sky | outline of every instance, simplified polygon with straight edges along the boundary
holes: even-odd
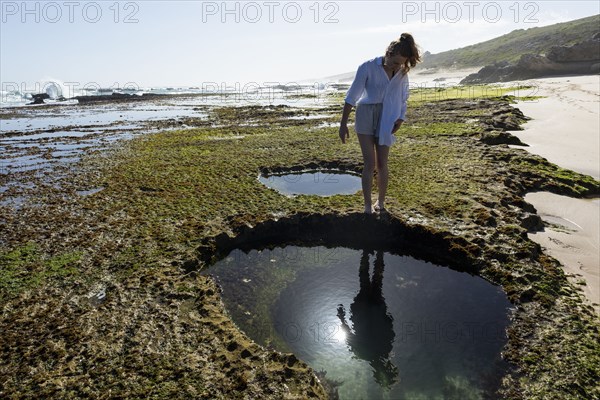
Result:
[[[98,86],[118,88],[123,87],[196,86],[211,83],[233,87],[251,82],[262,84],[301,82],[354,71],[364,61],[383,54],[388,44],[403,32],[411,32],[422,50],[436,53],[477,43],[520,29],[528,29],[600,14],[600,1],[309,1],[114,1],[2,1],[0,5],[0,78],[3,88],[16,85],[29,89],[50,80],[67,82],[73,87]]]

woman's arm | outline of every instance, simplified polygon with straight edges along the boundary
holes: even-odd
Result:
[[[349,138],[349,132],[347,126],[347,121],[353,106],[355,106],[357,102],[364,92],[368,76],[368,72],[367,70],[368,66],[367,61],[358,67],[355,77],[345,97],[345,102],[340,125],[339,135],[342,143],[345,143],[346,139]]]
[[[345,102],[355,106],[365,90],[368,78],[368,61],[359,66],[355,75],[353,82],[350,87],[347,93],[345,98]]]
[[[404,121],[406,112],[409,95],[409,80],[407,74],[403,79],[401,90],[400,117],[396,120],[393,128],[392,133],[395,133],[401,126]]]
[[[404,121],[403,119],[398,119],[397,121],[396,119],[394,126],[392,130],[392,134],[394,134],[401,126]]]
[[[340,123],[339,135],[342,142],[343,143],[345,143],[346,139],[349,138],[349,131],[347,126],[347,122],[351,111],[353,107],[352,105],[346,102],[343,109],[341,122]]]
[[[407,108],[408,98],[409,98],[410,90],[409,79],[408,74],[406,74],[403,79],[402,84],[401,82],[400,107],[400,114],[399,119],[404,120],[405,120],[405,116]]]

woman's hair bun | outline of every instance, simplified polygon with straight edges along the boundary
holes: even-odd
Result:
[[[399,41],[409,41],[410,43],[411,39],[413,42],[414,40],[411,34],[407,33],[402,33],[399,39]]]
[[[414,38],[410,33],[406,33],[406,32],[401,34],[399,39],[394,41],[390,44],[386,50],[386,54],[393,56],[399,54],[407,58],[405,65],[406,72],[411,68],[409,67],[414,67],[417,63],[421,61],[420,52],[418,47],[415,42]]]

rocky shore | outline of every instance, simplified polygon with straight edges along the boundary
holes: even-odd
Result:
[[[282,171],[325,167],[361,171],[360,149],[355,138],[345,145],[340,144],[335,124],[340,118],[342,95],[333,96],[330,103],[303,113],[324,117],[289,120],[290,107],[214,107],[208,117],[219,125],[167,131],[137,137],[108,152],[90,152],[56,185],[44,185],[44,177],[34,177],[37,195],[18,210],[1,204],[0,290],[0,398],[252,398],[275,399],[335,398],[335,391],[325,377],[294,356],[254,344],[233,324],[220,298],[220,289],[211,277],[197,273],[233,248],[267,246],[299,239],[352,247],[385,234],[384,247],[402,249],[480,276],[502,287],[515,309],[503,357],[514,366],[503,380],[498,396],[511,399],[548,398],[574,399],[600,397],[600,324],[592,308],[584,303],[581,290],[566,278],[559,263],[528,238],[526,233],[544,226],[535,209],[523,199],[527,192],[543,190],[575,197],[600,195],[600,181],[559,167],[542,158],[507,146],[518,142],[507,130],[515,130],[527,118],[511,105],[511,96],[491,96],[482,91],[433,99],[439,92],[424,90],[412,94],[409,115],[390,154],[389,214],[377,216],[362,215],[362,194],[326,197],[306,196],[286,197],[261,185],[256,178],[261,171]],[[75,195],[82,188],[104,188],[87,196]],[[254,120],[252,125],[241,126],[240,118]]]
[[[553,46],[547,54],[523,54],[516,63],[502,62],[486,66],[477,72],[468,76],[462,80],[460,84],[475,84],[512,81],[555,76],[590,74],[600,74],[600,31],[592,37],[571,46]]]

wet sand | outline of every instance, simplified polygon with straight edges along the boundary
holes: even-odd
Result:
[[[548,96],[544,98],[519,102],[517,107],[533,120],[523,125],[524,131],[510,132],[529,145],[526,149],[532,153],[537,154],[562,167],[600,179],[600,75],[536,79],[521,82],[535,87],[517,95]],[[529,237],[545,248],[548,254],[559,260],[573,281],[579,284],[600,316],[600,199],[577,199],[546,193],[529,193],[525,200],[533,205],[547,225],[544,231],[528,235]]]
[[[599,258],[600,250],[600,199],[576,199],[545,192],[529,193],[524,199],[534,205],[542,219],[547,223],[544,231],[529,235],[531,239],[535,241],[547,249],[548,253],[560,261],[564,265],[566,274],[572,275],[571,279],[579,285],[596,310],[600,315],[600,262]]]
[[[583,76],[537,79],[522,81],[523,84],[536,86],[532,89],[525,89],[516,94],[523,96],[547,96],[544,98],[518,102],[517,107],[525,114],[533,119],[523,125],[524,131],[510,132],[529,145],[528,151],[537,154],[562,167],[600,179],[600,120],[599,116],[600,106],[600,76]]]

